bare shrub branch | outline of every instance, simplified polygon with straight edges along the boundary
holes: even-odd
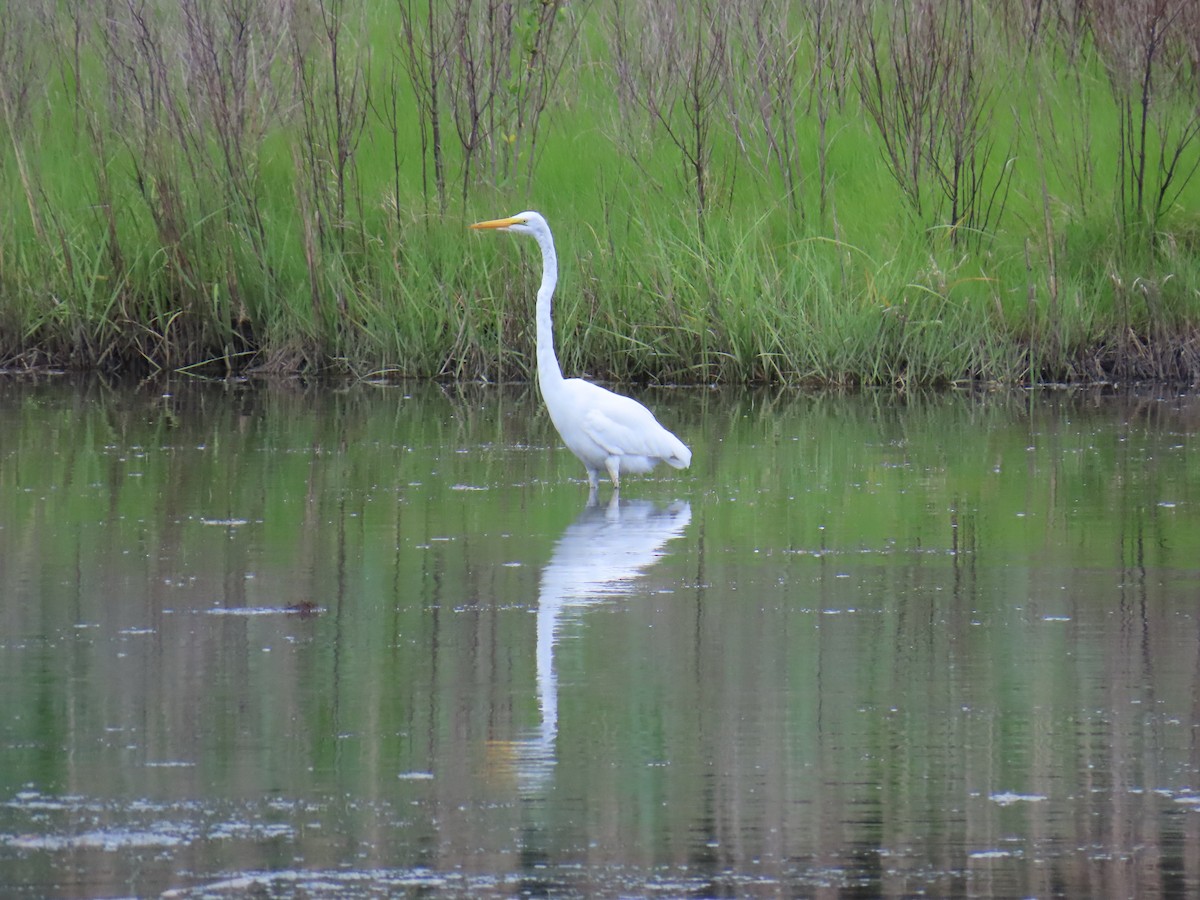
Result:
[[[8,135],[33,228],[39,242],[45,241],[45,231],[36,195],[35,175],[26,158],[26,150],[18,135],[28,134],[29,102],[29,91],[41,78],[39,62],[34,42],[36,9],[34,3],[27,6],[18,4],[16,9],[11,8],[6,11],[6,21],[0,29],[0,109]]]
[[[452,7],[438,0],[425,0],[424,8],[417,6],[417,0],[397,0],[402,25],[400,42],[394,56],[407,74],[415,98],[422,151],[422,192],[427,210],[430,199],[429,168],[433,169],[433,190],[439,213],[446,209],[446,166],[442,142],[442,92],[450,62],[451,20]],[[392,132],[394,149],[399,135],[399,114],[394,105],[398,95],[394,81],[391,94],[394,103],[385,115]]]
[[[333,246],[341,250],[346,248],[348,195],[357,196],[359,212],[362,206],[353,157],[365,128],[369,89],[364,63],[370,52],[349,33],[345,20],[346,0],[316,0],[309,22],[295,22],[291,30],[293,66],[296,94],[299,101],[302,138],[299,155],[317,238],[322,248]]]
[[[1200,18],[1195,0],[1087,0],[1095,40],[1118,112],[1119,144],[1117,161],[1117,189],[1120,221],[1125,228],[1146,226],[1151,236],[1200,166]]]
[[[445,137],[449,130],[457,140],[459,196],[465,205],[471,185],[482,179],[496,187],[521,176],[529,188],[540,153],[541,121],[566,66],[573,58],[589,0],[459,0],[443,3],[398,0],[403,27],[397,53],[414,91],[423,152],[423,176],[428,198],[428,167],[432,167],[438,207],[444,210],[450,161]]]
[[[744,79],[730,78],[730,111],[733,130],[742,151],[752,159],[762,157],[764,172],[772,170],[777,174],[788,209],[797,217],[802,217],[801,188],[803,174],[796,134],[804,33],[791,10],[793,4],[787,0],[741,0],[732,4],[734,11],[732,27],[734,39],[729,42],[730,67],[747,74]],[[743,116],[742,107],[748,107],[751,112]]]
[[[995,144],[989,128],[994,97],[991,88],[985,87],[974,0],[900,0],[880,15],[881,23],[868,10],[858,18],[858,80],[861,99],[883,142],[890,170],[918,218],[946,222],[956,242],[965,233],[977,240],[1002,214],[1011,173],[1010,166],[989,167]]]
[[[626,106],[642,107],[679,153],[693,196],[699,230],[703,238],[705,214],[710,203],[713,148],[713,131],[723,91],[727,89],[729,73],[728,45],[731,28],[731,6],[716,0],[694,3],[687,0],[639,0],[632,2],[614,1],[611,20],[618,89]]]

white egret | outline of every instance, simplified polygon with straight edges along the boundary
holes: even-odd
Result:
[[[651,412],[639,402],[578,378],[564,379],[554,348],[551,300],[557,281],[557,260],[552,234],[544,218],[538,212],[526,211],[510,217],[476,223],[470,228],[509,231],[532,236],[538,242],[543,258],[542,281],[537,293],[536,317],[537,373],[541,393],[552,420],[564,443],[585,465],[592,494],[597,490],[600,469],[606,470],[615,490],[619,491],[621,473],[647,473],[661,461],[681,470],[690,466],[691,452],[683,442],[659,423]]]

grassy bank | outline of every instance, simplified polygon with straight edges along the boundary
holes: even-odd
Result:
[[[255,369],[503,380],[527,377],[533,364],[532,296],[539,275],[535,246],[466,233],[465,223],[536,207],[556,229],[562,277],[556,312],[564,369],[618,380],[906,384],[1156,378],[1196,380],[1200,366],[1200,11],[1189,0],[1057,3],[926,0],[871,4],[752,0],[723,3],[453,0],[444,4],[267,3],[263,0],[64,4],[43,0],[10,11],[0,49],[0,363],[219,373]]]

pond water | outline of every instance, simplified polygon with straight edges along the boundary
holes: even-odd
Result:
[[[0,892],[7,896],[698,896],[1196,896],[1200,885],[1200,396],[1182,394],[1077,392],[819,395],[739,390],[637,391],[694,450],[693,469],[628,479],[619,502],[588,508],[583,468],[559,444],[531,389],[177,382],[127,387],[44,379],[0,383]]]

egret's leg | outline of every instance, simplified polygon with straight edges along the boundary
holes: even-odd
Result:
[[[599,481],[598,470],[589,466],[586,467],[589,485],[591,491],[594,492],[599,489]]]
[[[616,456],[610,456],[604,461],[611,480],[614,490],[619,490],[620,484],[620,478],[619,474],[620,468],[620,459]]]

